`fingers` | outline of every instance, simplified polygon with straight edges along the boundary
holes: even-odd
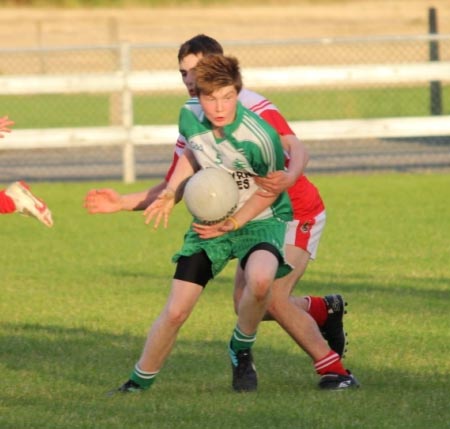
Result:
[[[145,218],[145,219],[144,223],[149,226],[153,219],[153,229],[157,229],[159,226],[161,222],[161,220],[164,215],[162,208],[160,205],[155,205],[156,201],[150,205],[144,212],[143,214]],[[167,213],[164,218],[164,226],[166,229],[168,222],[168,218]]]
[[[174,205],[174,193],[169,189],[164,189],[159,195],[155,201],[148,206],[145,210],[143,214],[146,218],[144,223],[148,225],[154,218],[154,223],[153,228],[157,229],[162,220],[163,222],[164,228],[167,228],[169,216],[171,212]]]
[[[197,233],[200,238],[205,239],[215,238],[220,236],[233,229],[233,227],[226,226],[223,222],[217,224],[211,225],[200,224],[194,222],[192,225],[192,229]]]
[[[88,212],[92,214],[99,213],[102,211],[101,206],[104,197],[104,192],[103,190],[93,189],[95,190],[91,190],[86,194],[83,206],[88,210]]]
[[[14,121],[10,120],[9,120],[8,116],[5,116],[0,118],[0,138],[5,137],[1,134],[4,133],[10,133],[12,129],[8,128],[12,126],[16,123]]]

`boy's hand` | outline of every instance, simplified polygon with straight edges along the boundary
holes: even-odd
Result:
[[[171,212],[175,204],[175,193],[173,190],[166,188],[159,194],[155,201],[146,208],[143,214],[146,217],[145,224],[149,225],[153,218],[155,218],[153,228],[157,229],[162,219],[164,219],[164,228],[167,228],[168,224],[168,219]]]
[[[270,173],[265,177],[255,177],[255,181],[258,186],[268,193],[264,196],[272,196],[277,195],[284,191],[290,187],[295,183],[295,179],[287,171],[279,170]]]
[[[230,220],[227,219],[223,221],[212,225],[208,225],[196,223],[192,223],[193,230],[198,234],[200,238],[204,239],[208,239],[218,237],[223,235],[228,232],[232,231],[236,229],[236,225]]]
[[[120,194],[113,189],[95,189],[89,191],[86,195],[84,202],[84,206],[90,214],[105,213],[113,213],[122,210],[121,198]]]

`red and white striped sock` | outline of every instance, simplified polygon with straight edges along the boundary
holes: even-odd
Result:
[[[342,375],[346,375],[348,374],[347,370],[343,367],[340,356],[331,349],[328,354],[314,363],[314,366],[317,373],[321,375],[328,373],[334,373]]]
[[[325,302],[322,297],[310,296],[305,297],[309,302],[309,306],[308,311],[312,318],[315,320],[319,327],[323,326],[326,321],[328,317],[327,307]]]

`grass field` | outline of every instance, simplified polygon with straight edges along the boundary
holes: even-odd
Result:
[[[311,90],[282,92],[268,91],[263,93],[278,106],[288,120],[342,119],[400,117],[409,116],[429,116],[429,87],[411,87],[409,88],[393,88],[338,90]],[[15,119],[18,128],[38,128],[43,126],[50,127],[89,126],[105,126],[109,124],[109,97],[104,95],[37,95],[35,96],[0,96],[0,111],[7,112],[9,116]],[[186,100],[186,94],[166,94],[159,96],[135,96],[134,111],[136,125],[153,124],[171,124],[177,122],[179,109]],[[443,114],[450,114],[450,86],[443,85],[442,93]],[[42,116],[42,110],[46,112],[45,117]]]
[[[346,324],[351,341],[345,363],[363,383],[360,390],[336,393],[319,391],[311,362],[274,323],[264,322],[254,350],[261,384],[256,394],[235,394],[230,387],[230,373],[226,344],[234,324],[231,296],[234,264],[229,265],[223,273],[208,286],[198,306],[180,334],[175,348],[153,389],[140,395],[107,397],[104,393],[124,382],[140,353],[148,326],[158,314],[166,298],[173,269],[169,258],[179,246],[189,218],[182,204],[177,207],[168,230],[153,231],[146,227],[139,213],[89,216],[81,206],[85,191],[100,184],[33,184],[35,192],[45,198],[54,211],[55,228],[47,229],[34,220],[15,215],[2,216],[0,261],[2,267],[0,313],[0,370],[3,378],[0,393],[0,425],[1,429],[206,428],[337,428],[442,429],[450,427],[449,393],[450,365],[448,360],[450,271],[449,261],[450,175],[317,176],[313,178],[327,203],[328,223],[316,262],[311,265],[303,281],[297,287],[297,293],[310,294],[343,293],[349,302]],[[126,193],[148,186],[142,182],[132,185],[104,183]]]

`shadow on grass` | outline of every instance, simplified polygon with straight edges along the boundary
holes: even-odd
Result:
[[[255,359],[259,374],[259,387],[257,395],[236,395],[230,387],[231,373],[227,350],[227,338],[201,341],[180,338],[150,394],[107,397],[107,392],[120,386],[127,378],[141,350],[145,338],[130,334],[117,334],[82,328],[73,328],[54,325],[2,323],[0,327],[0,359],[3,368],[2,381],[5,387],[0,394],[5,411],[5,428],[21,427],[114,428],[130,427],[131,422],[142,428],[248,427],[257,415],[267,419],[268,427],[297,427],[295,419],[305,419],[305,409],[315,408],[316,412],[307,412],[309,423],[331,410],[337,414],[344,407],[353,407],[352,412],[360,423],[369,417],[370,421],[378,421],[380,415],[373,409],[389,407],[399,415],[393,420],[397,423],[407,419],[411,412],[411,404],[422,400],[421,395],[427,398],[429,408],[437,409],[447,402],[447,383],[440,379],[430,380],[430,374],[410,374],[407,369],[400,371],[396,368],[373,368],[373,362],[351,358],[358,364],[352,368],[364,387],[348,395],[330,395],[317,389],[318,378],[308,357],[279,336],[271,335],[271,344],[265,339],[255,344]],[[391,404],[390,395],[394,398],[402,398],[402,404]],[[324,423],[310,426],[320,428],[329,426]],[[388,427],[409,427],[396,424]],[[46,425],[34,426],[38,421]],[[26,411],[21,418],[20,410]],[[27,426],[16,425],[25,422]]]
[[[74,382],[78,384],[105,383],[120,383],[126,380],[141,352],[145,337],[128,334],[115,334],[90,330],[83,328],[70,328],[52,325],[1,323],[0,360],[5,368],[19,374],[23,371],[46,378],[57,384]],[[220,376],[226,372],[227,378],[231,374],[227,349],[228,337],[220,340],[207,340],[203,341],[179,339],[160,376],[169,380],[182,378],[190,382],[207,374],[205,380],[214,385],[214,371]],[[293,368],[300,368],[313,374],[312,366],[309,359],[303,352],[288,353],[258,346],[254,351],[262,365],[272,367],[266,371],[279,371],[278,379],[282,383],[292,384],[292,373],[296,372]],[[291,372],[285,368],[292,368]]]
[[[295,295],[304,294],[321,294],[340,293],[344,294],[350,298],[357,298],[362,294],[373,293],[387,295],[396,300],[406,296],[429,300],[430,299],[441,301],[450,300],[450,278],[444,277],[435,277],[437,278],[422,277],[397,276],[391,280],[386,281],[384,277],[381,282],[375,274],[354,273],[350,276],[341,275],[341,274],[334,276],[327,273],[321,273],[322,277],[331,279],[328,281],[316,281],[312,279],[303,280],[299,282],[295,291]]]

